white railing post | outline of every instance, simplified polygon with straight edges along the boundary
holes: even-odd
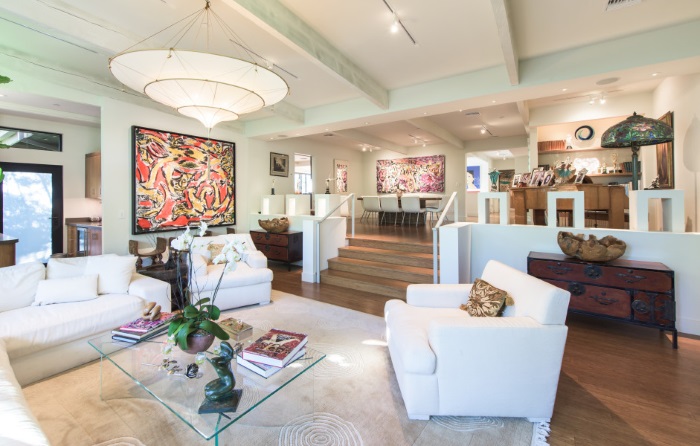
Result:
[[[433,230],[433,283],[438,284],[439,263],[438,259],[439,255],[439,234],[438,230],[451,206],[454,205],[454,222],[458,222],[458,207],[456,199],[457,192],[453,192],[450,197],[447,204],[444,208]]]

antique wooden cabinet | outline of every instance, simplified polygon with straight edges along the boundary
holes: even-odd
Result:
[[[298,231],[288,231],[280,233],[270,233],[263,230],[251,230],[250,234],[257,249],[261,251],[269,260],[276,260],[286,262],[290,271],[292,263],[303,259],[303,233]]]
[[[527,260],[528,266],[528,273],[572,293],[568,311],[643,325],[672,332],[673,338],[673,347],[677,349],[677,339],[674,285],[674,272],[662,263],[627,260],[617,260],[605,263],[588,262],[558,254],[530,252]]]

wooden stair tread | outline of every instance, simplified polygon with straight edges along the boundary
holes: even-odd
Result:
[[[388,264],[375,261],[351,258],[343,257],[337,257],[328,260],[329,263],[334,262],[341,263],[345,263],[382,269],[388,269],[417,274],[427,274],[432,277],[433,272],[432,268],[419,267],[415,266],[405,265]]]
[[[398,256],[402,257],[407,256],[424,259],[432,259],[433,257],[432,252],[430,253],[409,252],[397,250],[392,250],[379,248],[375,248],[352,246],[339,247],[339,251],[346,250],[356,252],[368,252],[378,254]]]
[[[409,282],[391,279],[387,279],[382,277],[373,276],[327,269],[321,272],[322,277],[324,275],[339,277],[361,281],[393,288],[405,290],[411,283]]]
[[[399,242],[368,238],[347,238],[349,246],[382,249],[386,249],[403,252],[417,252],[427,254],[432,254],[433,246],[432,242]]]

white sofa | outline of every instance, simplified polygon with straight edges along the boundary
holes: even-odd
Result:
[[[112,255],[63,259],[50,259],[46,269],[41,262],[26,263],[0,269],[0,445],[42,445],[49,444],[24,403],[20,387],[98,358],[100,354],[87,343],[90,338],[109,334],[116,326],[139,317],[146,301],[156,301],[164,311],[170,311],[170,284],[135,273],[135,257]]]
[[[270,302],[273,273],[267,266],[267,259],[263,253],[257,250],[252,239],[249,234],[227,234],[214,236],[194,237],[192,245],[192,266],[194,278],[190,282],[194,302],[205,297],[211,297],[225,268],[225,264],[211,264],[211,251],[206,248],[211,245],[224,245],[229,242],[236,241],[243,243],[244,249],[241,261],[237,263],[235,269],[224,274],[216,298],[215,303],[221,310],[225,310],[253,304],[266,304]]]
[[[506,308],[502,317],[473,317],[458,308],[467,301],[472,284],[438,285],[409,285],[406,301],[392,300],[386,303],[385,314],[389,351],[409,419],[428,419],[430,415],[467,416],[525,417],[533,421],[548,421],[552,415],[567,334],[565,323],[570,293],[496,261],[489,261],[481,277],[494,286],[506,291],[514,298],[514,305]]]

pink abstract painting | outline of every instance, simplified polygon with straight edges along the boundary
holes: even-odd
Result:
[[[395,193],[399,191],[411,193],[416,192],[445,192],[445,155],[440,155],[428,156],[387,160],[378,160],[376,169],[377,193]]]

